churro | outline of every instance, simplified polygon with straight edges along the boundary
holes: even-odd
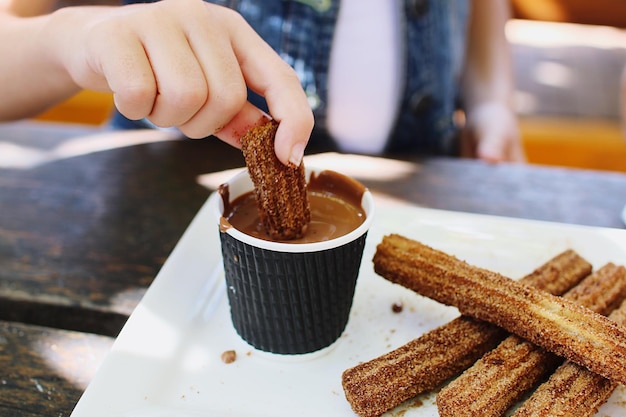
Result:
[[[538,387],[528,400],[527,400],[514,412],[513,417],[564,417],[569,416],[590,417],[596,414],[601,405],[605,403],[619,384],[586,369],[570,361],[565,361],[550,377],[547,381]],[[620,307],[609,315],[610,319],[621,325],[626,325],[626,300]]]
[[[512,334],[495,348],[484,356],[455,380],[442,389],[437,396],[437,404],[440,416],[445,417],[482,416],[500,416],[563,362],[562,358]],[[626,268],[609,263],[595,272],[570,291],[565,294],[563,298],[571,300],[596,312],[605,315],[611,312],[626,296]]]
[[[287,166],[278,160],[274,150],[274,139],[278,126],[277,122],[271,120],[262,125],[254,127],[247,132],[241,139],[242,150],[250,176],[253,182],[258,210],[261,221],[270,238],[277,240],[288,240],[300,238],[305,234],[310,220],[310,210],[306,187],[304,164]]]
[[[346,397],[354,411],[362,417],[378,416],[407,400],[421,393],[435,388],[448,379],[463,371],[504,338],[507,334],[504,330],[491,324],[465,316],[461,316],[386,354],[346,370],[342,376],[342,383]],[[591,272],[591,265],[572,250],[567,250],[553,258],[526,276],[520,281],[558,295],[568,290]]]
[[[375,271],[383,277],[442,303],[456,306],[462,314],[493,323],[548,350],[573,361],[607,378],[620,383],[626,383],[626,329],[607,318],[573,302],[544,292],[491,271],[471,266],[463,261],[400,235],[389,235],[378,245],[374,260]]]

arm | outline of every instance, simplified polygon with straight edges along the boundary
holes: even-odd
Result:
[[[252,29],[239,14],[229,9],[195,0],[166,0],[156,3],[117,7],[67,7],[46,15],[34,17],[19,17],[4,8],[0,12],[0,56],[12,58],[0,60],[0,69],[3,98],[0,102],[0,120],[16,119],[32,115],[84,88],[113,93],[116,106],[127,118],[136,119],[146,117],[158,126],[176,126],[189,137],[203,137],[213,134],[237,147],[242,133],[261,119],[264,114],[246,101],[246,85],[266,98],[272,117],[280,123],[276,138],[276,153],[281,161],[299,163],[313,125],[312,113],[295,73]]]
[[[465,70],[462,85],[467,120],[462,142],[462,154],[494,162],[503,161],[524,161],[524,154],[512,101],[514,85],[509,47],[505,34],[505,25],[510,16],[509,3],[503,0],[474,0],[472,4],[472,11],[468,35],[469,36]]]

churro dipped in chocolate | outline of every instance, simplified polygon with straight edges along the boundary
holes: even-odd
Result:
[[[346,370],[342,376],[342,383],[346,397],[355,412],[362,417],[378,416],[407,400],[424,392],[434,389],[448,379],[459,374],[502,340],[508,333],[494,325],[465,316],[461,316],[386,354]],[[570,249],[553,258],[520,280],[525,283],[558,295],[568,290],[591,272],[592,265]]]
[[[288,240],[300,238],[305,234],[310,220],[310,209],[306,189],[306,182],[304,164],[287,166],[280,162],[275,154],[274,145],[274,139],[278,125],[277,121],[271,120],[264,124],[251,129],[241,138],[242,150],[250,176],[253,182],[257,204],[261,221],[270,238],[274,240]]]
[[[512,334],[495,348],[484,356],[455,380],[442,389],[437,396],[437,404],[440,416],[447,417],[481,416],[485,417],[502,415],[558,366],[563,362],[562,358]],[[563,297],[600,314],[607,315],[626,297],[626,268],[609,263],[588,277]]]
[[[387,279],[447,305],[454,305],[464,314],[493,323],[528,340],[616,382],[626,383],[626,329],[611,320],[573,302],[550,294],[488,270],[471,266],[463,261],[400,235],[389,235],[378,245],[374,260],[375,271]]]
[[[550,377],[547,381],[538,387],[528,400],[527,400],[514,412],[513,417],[567,417],[571,416],[582,417],[590,417],[596,414],[598,410],[609,398],[618,384],[570,361],[565,361]],[[610,319],[621,325],[626,326],[626,300],[620,307],[609,315]]]

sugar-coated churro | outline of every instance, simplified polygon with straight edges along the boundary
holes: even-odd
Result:
[[[493,323],[528,340],[616,382],[626,383],[626,329],[607,318],[573,302],[544,292],[491,271],[471,266],[463,261],[400,235],[389,235],[378,245],[374,260],[375,271],[385,278],[445,304],[456,306],[464,314]]]
[[[438,393],[437,404],[441,417],[465,417],[474,416],[478,417],[501,416],[529,390],[537,385],[564,360],[560,357],[517,336],[511,335]],[[595,272],[570,291],[565,294],[564,298],[604,315],[613,310],[626,296],[626,268],[609,263]]]
[[[363,417],[378,416],[407,400],[421,393],[435,388],[448,379],[460,373],[498,343],[507,333],[498,327],[466,316],[461,316],[386,354],[346,370],[342,376],[342,382],[347,400],[357,414]],[[568,250],[551,259],[520,281],[559,295],[568,290],[591,272],[591,265],[574,251]]]
[[[242,150],[250,176],[253,182],[260,218],[266,231],[273,240],[288,240],[300,238],[305,234],[310,220],[310,211],[309,202],[306,190],[306,181],[303,162],[298,166],[287,166],[280,162],[275,154],[274,147],[274,139],[278,126],[277,122],[271,120],[266,123],[252,128],[241,138]]]
[[[513,417],[567,417],[571,416],[582,417],[590,417],[596,414],[601,405],[605,403],[619,384],[586,369],[570,361],[565,361],[550,377],[547,381],[538,387],[528,400],[527,400],[514,412]],[[626,325],[626,300],[619,308],[610,314],[609,318],[622,325]]]
[[[374,360],[362,363],[345,371],[342,376],[342,383],[346,397],[355,413],[362,417],[372,417],[380,415],[406,400],[436,387],[452,375],[456,375],[469,366],[485,352],[494,347],[507,334],[503,329],[485,322],[462,316],[454,320],[444,327],[440,327]]]

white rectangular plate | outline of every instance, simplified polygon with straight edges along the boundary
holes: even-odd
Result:
[[[385,353],[456,317],[458,312],[389,282],[374,273],[371,261],[376,246],[384,234],[399,233],[455,255],[474,265],[491,269],[517,280],[563,250],[571,247],[598,268],[609,261],[626,264],[626,231],[522,220],[394,205],[380,208],[368,237],[350,320],[343,337],[323,354],[297,359],[290,359],[262,353],[252,348],[239,338],[232,327],[224,285],[217,226],[211,220],[205,204],[185,233],[122,331],[109,354],[73,412],[72,417],[165,416],[261,417],[294,416],[354,416],[345,398],[341,385],[341,373],[347,368]],[[437,416],[434,394],[430,393],[400,406],[388,415],[419,416]],[[598,415],[617,415],[625,412],[626,391],[620,386]],[[226,350],[236,350],[237,360],[227,365],[219,358]],[[392,311],[394,303],[404,306],[400,314]]]

